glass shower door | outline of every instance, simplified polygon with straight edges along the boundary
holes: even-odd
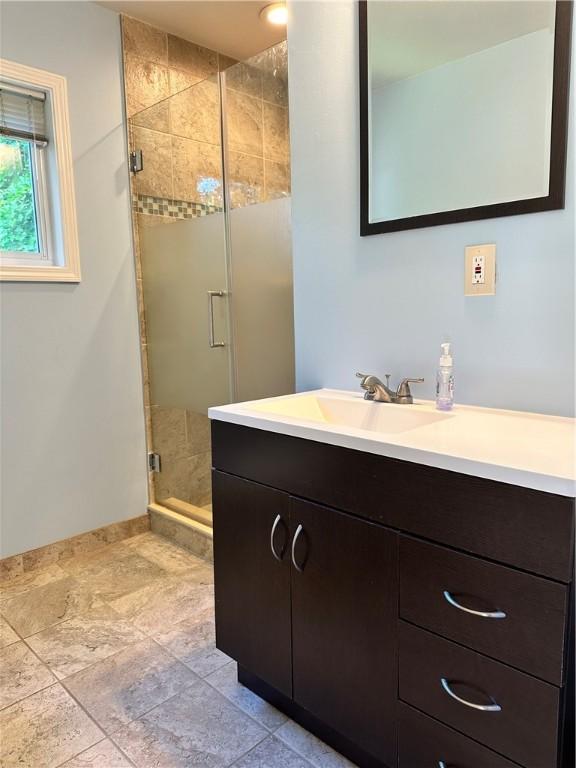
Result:
[[[155,475],[155,501],[202,521],[209,522],[210,488],[210,441],[207,408],[232,401],[233,369],[223,189],[219,81],[217,75],[183,90],[130,118],[131,146],[143,151],[143,170],[135,175],[134,186],[144,308],[153,450],[160,455],[161,472]]]
[[[146,228],[140,232],[144,296],[152,405],[183,408],[205,415],[210,406],[231,402],[231,347],[229,338],[227,305],[228,297],[223,213],[216,213],[208,217],[179,221]]]
[[[244,62],[233,64],[222,73],[227,194],[228,198],[229,256],[234,299],[232,318],[234,333],[235,367],[235,395],[237,402],[291,393],[295,388],[290,166],[287,45],[283,42]]]

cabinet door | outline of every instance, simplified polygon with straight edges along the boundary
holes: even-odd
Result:
[[[293,688],[294,700],[312,714],[387,765],[396,765],[395,711],[397,687],[396,631],[398,594],[397,555],[398,539],[396,534],[378,526],[315,504],[291,499],[292,565]]]
[[[254,674],[287,696],[292,696],[289,525],[289,497],[284,493],[216,471],[213,474],[213,509],[216,621],[216,643],[218,648],[235,659]]]

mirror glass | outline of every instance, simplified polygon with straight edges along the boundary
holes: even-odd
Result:
[[[366,22],[368,85],[368,190],[369,224],[547,196],[549,191],[555,22],[555,2],[537,1],[414,0],[409,2],[368,0]]]

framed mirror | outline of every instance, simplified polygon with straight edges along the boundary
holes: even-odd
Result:
[[[360,71],[361,236],[481,219],[564,208],[572,0],[359,0]]]

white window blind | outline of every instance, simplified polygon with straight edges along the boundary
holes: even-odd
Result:
[[[0,81],[0,134],[12,138],[29,140],[44,145],[48,144],[46,110],[46,96],[42,91],[30,90],[4,83]]]

